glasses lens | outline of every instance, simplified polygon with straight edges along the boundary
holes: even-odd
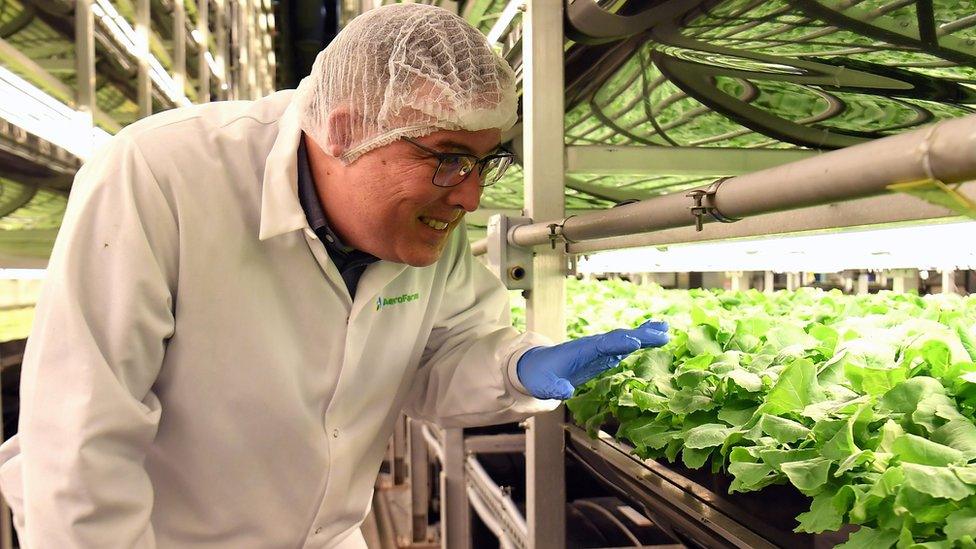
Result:
[[[473,162],[468,158],[461,156],[447,155],[443,155],[433,181],[435,185],[443,187],[449,187],[457,185],[466,178],[473,168]]]
[[[481,173],[483,186],[487,186],[495,183],[501,179],[504,175],[511,163],[511,157],[505,156],[492,158],[485,163]]]

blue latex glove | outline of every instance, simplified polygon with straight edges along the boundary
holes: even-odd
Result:
[[[548,347],[535,347],[526,352],[517,362],[517,375],[523,386],[536,398],[565,400],[571,397],[577,387],[599,374],[618,365],[621,360],[631,353],[642,348],[663,346],[669,341],[667,322],[649,321],[634,329],[618,329],[600,335],[590,336]]]

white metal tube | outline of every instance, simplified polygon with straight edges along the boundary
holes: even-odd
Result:
[[[181,96],[185,96],[186,90],[185,86],[186,82],[186,20],[185,5],[183,0],[173,0],[173,50],[174,54],[173,65],[174,80],[178,92]]]
[[[564,63],[563,0],[528,0],[523,18],[523,74],[525,199],[526,215],[533,219],[563,218],[565,201],[564,130]],[[527,422],[526,444],[528,544],[534,549],[561,549],[565,547],[565,468],[563,448],[562,408],[553,412],[535,416]],[[565,262],[562,252],[557,250],[540,250],[535,257],[532,289],[527,293],[526,316],[528,329],[542,334],[557,342],[565,339],[564,297],[565,291]]]
[[[137,100],[140,117],[146,117],[152,114],[152,83],[149,72],[150,53],[149,44],[150,22],[150,0],[137,0],[136,7],[136,33],[138,54],[137,59]]]
[[[430,485],[428,443],[425,439],[422,425],[418,420],[408,419],[409,473],[409,479],[411,494],[411,537],[413,542],[425,542],[427,538],[429,495]]]
[[[815,157],[729,179],[719,189],[710,203],[728,217],[742,217],[884,194],[888,185],[896,183],[937,179],[947,183],[956,183],[976,178],[976,114],[965,117],[944,121],[925,128],[834,151]],[[688,208],[693,204],[685,191],[654,198],[616,208],[573,217],[569,219],[530,217],[551,220],[518,227],[511,235],[510,243],[522,246],[535,246],[550,243],[550,224],[562,225],[561,233],[569,240],[578,241],[640,233],[690,225],[695,221]]]
[[[210,76],[211,72],[206,56],[209,51],[209,0],[198,0],[197,5],[197,19],[196,38],[198,42],[198,103],[210,102]]]
[[[941,289],[941,293],[946,294],[956,293],[955,272],[952,268],[944,268],[941,273],[942,277]]]

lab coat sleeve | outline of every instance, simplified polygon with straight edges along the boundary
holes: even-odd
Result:
[[[508,292],[497,277],[472,256],[466,236],[461,226],[460,233],[449,249],[454,259],[435,325],[428,341],[419,372],[414,381],[406,412],[412,417],[437,423],[445,427],[459,427],[494,424],[518,421],[530,415],[555,410],[560,401],[537,399],[529,395],[518,380],[515,367],[519,358],[530,348],[552,343],[540,335],[531,333],[520,333],[511,326]]]
[[[114,138],[78,172],[53,254],[23,364],[19,434],[23,487],[23,539],[29,548],[150,548],[156,546],[150,520],[154,491],[144,467],[145,455],[156,434],[161,408],[152,388],[163,359],[166,341],[174,332],[173,299],[177,277],[178,237],[174,202],[160,187],[136,144],[125,135]]]

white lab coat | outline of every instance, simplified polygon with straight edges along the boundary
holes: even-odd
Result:
[[[450,427],[513,421],[558,405],[527,396],[514,374],[514,363],[528,347],[548,343],[533,334],[519,334],[508,325],[507,295],[500,282],[472,258],[463,229],[455,232],[437,264],[420,269],[381,260],[365,269],[354,301],[307,221],[296,194],[296,158],[301,126],[291,92],[279,92],[258,101],[214,103],[166,112],[127,127],[78,172],[23,363],[19,435],[0,450],[0,487],[13,506],[21,539],[31,548],[232,548],[365,547],[358,527],[368,510],[373,483],[395,420],[401,411]]]

